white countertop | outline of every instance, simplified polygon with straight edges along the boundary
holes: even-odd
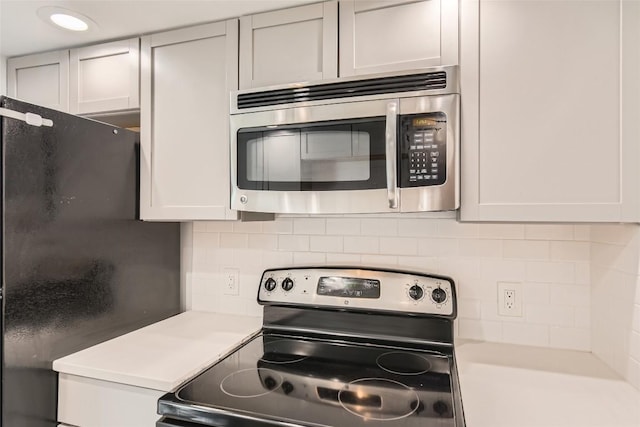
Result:
[[[191,378],[259,330],[262,325],[262,318],[255,317],[188,311],[183,313],[54,361],[53,369],[58,372],[163,391],[173,391],[181,384]]]
[[[621,378],[591,353],[524,346],[467,341],[456,342],[457,363],[466,422],[466,427],[640,427],[640,392]]]

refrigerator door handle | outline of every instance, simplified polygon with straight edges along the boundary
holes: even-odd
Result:
[[[40,115],[32,113],[23,113],[12,110],[5,108],[0,107],[0,116],[12,118],[23,121],[30,125],[37,126],[37,127],[44,126],[53,127],[53,121],[49,119],[43,119]]]

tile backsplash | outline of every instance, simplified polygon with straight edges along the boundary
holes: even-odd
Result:
[[[591,331],[591,264],[592,256],[591,225],[479,224],[459,223],[453,218],[414,217],[346,216],[308,217],[296,216],[282,216],[271,222],[193,222],[191,264],[187,269],[186,304],[188,309],[253,314],[262,312],[256,301],[257,286],[263,269],[294,265],[346,265],[386,267],[447,275],[453,278],[458,286],[459,308],[456,332],[460,337],[512,343],[591,351],[593,337]],[[518,282],[522,284],[523,317],[504,317],[497,314],[497,282]],[[239,295],[226,295],[222,280],[223,271],[227,268],[239,269],[240,275]]]
[[[640,225],[593,225],[591,232],[592,236],[591,263],[592,278],[591,283],[592,303],[592,351],[633,385],[640,390],[640,248]]]

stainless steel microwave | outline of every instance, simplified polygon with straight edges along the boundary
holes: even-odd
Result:
[[[308,84],[297,84],[232,92],[230,121],[231,147],[231,205],[234,210],[256,212],[316,214],[348,213],[410,212],[453,210],[459,208],[459,87],[457,66],[447,66],[420,70],[403,74],[381,75]]]

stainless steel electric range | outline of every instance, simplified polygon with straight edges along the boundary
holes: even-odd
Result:
[[[309,268],[272,269],[264,272],[259,286],[258,300],[264,307],[263,328],[258,334],[175,392],[167,394],[159,400],[158,411],[162,417],[156,427],[237,426],[379,426],[464,427],[464,421],[453,344],[453,320],[456,315],[456,294],[453,280],[447,277],[400,271],[354,268],[322,267]]]

